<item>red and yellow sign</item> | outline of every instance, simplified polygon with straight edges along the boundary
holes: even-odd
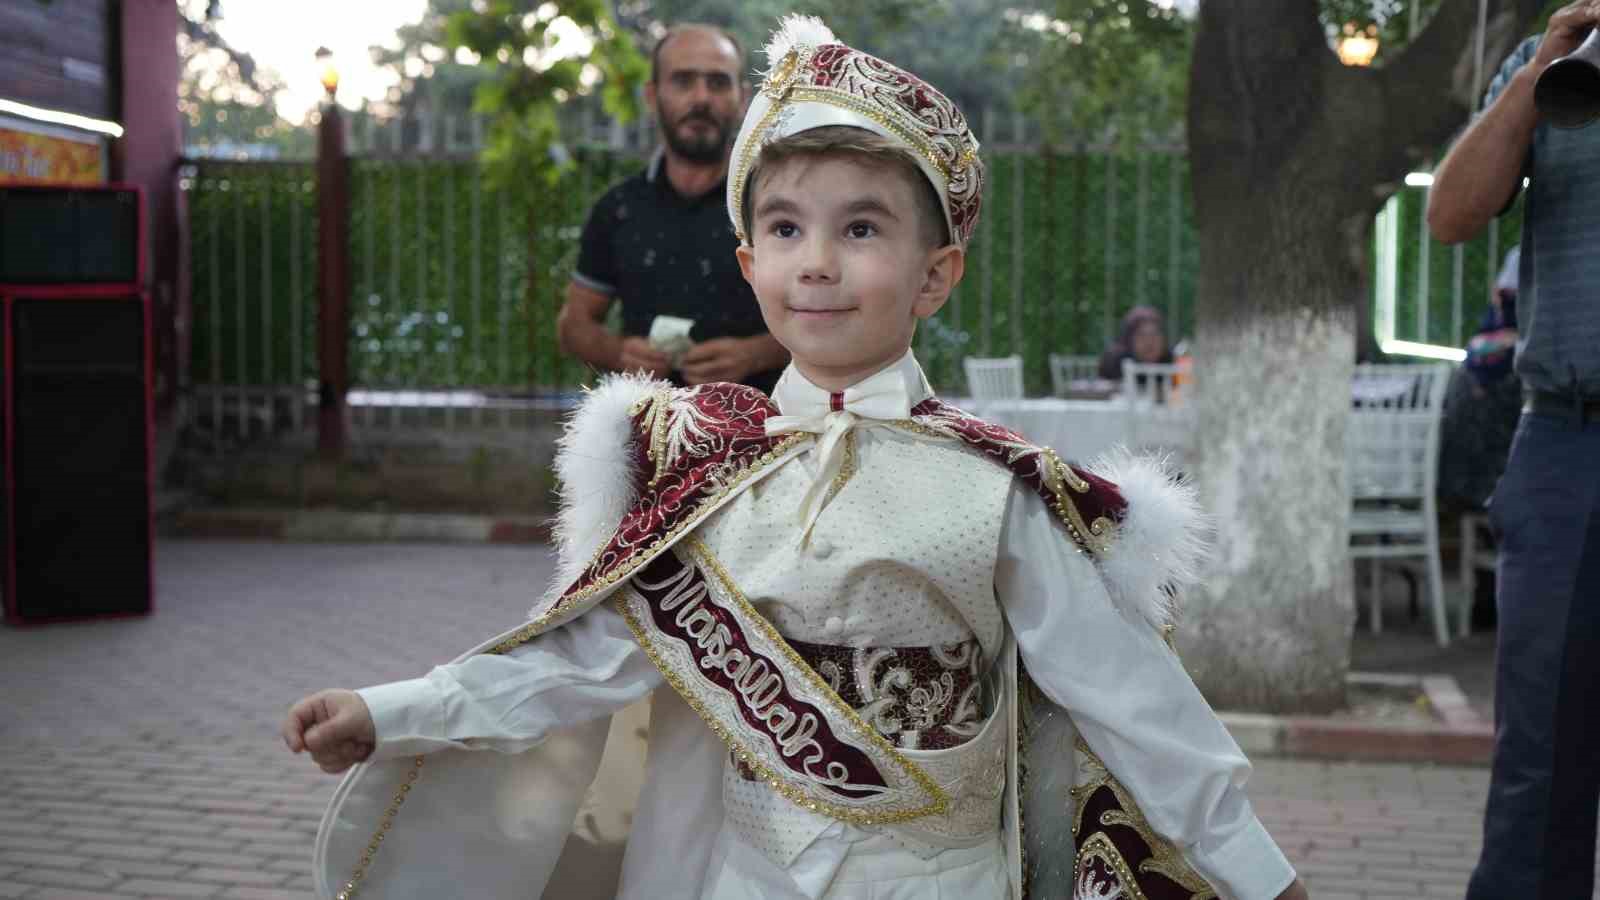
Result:
[[[0,127],[0,184],[31,183],[47,182],[85,185],[103,183],[104,179],[101,148],[98,142],[87,142],[8,129]]]

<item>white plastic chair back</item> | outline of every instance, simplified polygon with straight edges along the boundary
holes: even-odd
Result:
[[[1420,556],[1424,561],[1437,643],[1445,647],[1449,639],[1448,613],[1444,599],[1435,492],[1442,408],[1451,369],[1447,364],[1357,365],[1351,388],[1351,407],[1346,440],[1346,463],[1352,498],[1348,522],[1352,542],[1348,555],[1371,560],[1370,621],[1374,634],[1381,630],[1383,597],[1380,567],[1385,560]]]
[[[968,357],[963,360],[969,391],[974,401],[980,404],[1000,400],[1021,399],[1023,395],[1023,360],[1019,355],[1000,358],[980,358]]]
[[[1128,360],[1123,363],[1122,393],[1125,399],[1134,405],[1149,404],[1163,404],[1175,396],[1173,388],[1179,370],[1177,364],[1143,363]]]
[[[1355,501],[1394,500],[1422,500],[1431,506],[1434,497],[1443,401],[1451,368],[1446,363],[1432,364],[1386,365],[1357,365],[1352,387],[1353,404],[1347,433],[1346,454],[1352,496]]]
[[[1058,354],[1053,353],[1048,356],[1052,383],[1052,393],[1057,396],[1063,396],[1068,393],[1073,382],[1095,379],[1098,374],[1098,358],[1094,356]]]

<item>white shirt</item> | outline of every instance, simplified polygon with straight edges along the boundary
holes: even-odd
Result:
[[[1251,766],[1154,628],[1121,615],[1093,572],[1093,561],[1074,549],[1046,506],[1020,482],[1012,482],[1000,534],[993,591],[1031,677],[1050,698],[1069,712],[1082,737],[1131,793],[1154,829],[1180,847],[1194,868],[1228,898],[1270,900],[1288,886],[1295,874],[1254,814],[1243,790]],[[505,655],[484,655],[435,669],[422,678],[360,690],[377,724],[379,759],[453,747],[516,752],[534,745],[553,730],[609,715],[662,686],[663,678],[646,657],[619,615],[604,603],[574,621]],[[836,822],[792,863],[789,885],[774,885],[770,896],[820,896],[852,843],[863,839],[863,832]],[[790,368],[773,394],[781,412],[827,403],[827,395]],[[909,352],[901,361],[861,383],[898,379],[911,406],[932,394]],[[880,443],[915,440],[896,428],[855,428],[860,467],[870,466]],[[680,818],[653,824],[641,807],[630,842],[651,840],[651,830],[694,827]],[[806,522],[791,505],[769,509],[794,533],[797,554]],[[801,465],[808,479],[823,468],[810,450],[785,465]],[[825,537],[827,518],[815,519],[816,536]],[[829,502],[848,503],[851,494],[845,489]],[[645,894],[662,897],[659,877]]]

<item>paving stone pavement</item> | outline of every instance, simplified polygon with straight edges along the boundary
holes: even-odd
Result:
[[[310,897],[309,857],[316,824],[336,780],[284,750],[275,733],[279,718],[292,699],[323,686],[355,686],[414,675],[519,619],[550,575],[550,554],[540,547],[479,545],[330,545],[168,540],[157,548],[159,612],[148,618],[0,631],[0,898],[225,898],[275,900]],[[1262,759],[1250,787],[1257,811],[1321,900],[1460,897],[1478,852],[1485,770],[1409,765],[1341,764]],[[593,890],[550,891],[566,899]]]

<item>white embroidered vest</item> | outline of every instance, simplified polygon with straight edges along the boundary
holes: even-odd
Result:
[[[742,592],[790,640],[829,645],[925,647],[979,640],[986,669],[1000,654],[1006,629],[992,588],[998,544],[1012,473],[952,442],[931,442],[877,427],[857,434],[853,472],[825,507],[807,544],[802,548],[797,511],[815,469],[811,454],[804,454],[742,494],[696,531]],[[962,836],[992,818],[994,831],[1000,827],[996,787],[1005,784],[1005,735],[1004,694],[991,683],[987,694],[995,713],[977,738],[953,750],[908,751],[914,762],[951,790],[952,808],[946,815],[887,829],[922,855],[969,842]],[[727,821],[744,840],[784,868],[834,820],[799,807],[760,782],[745,780],[730,762],[723,777]]]

